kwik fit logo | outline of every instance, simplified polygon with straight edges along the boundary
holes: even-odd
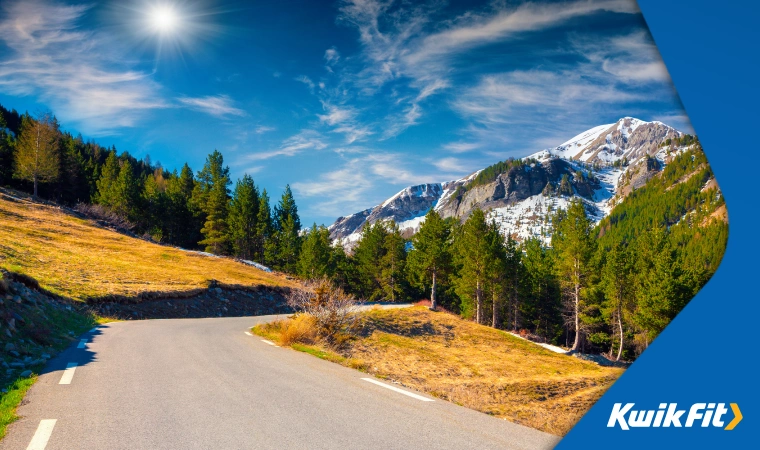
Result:
[[[743,417],[737,403],[730,403],[730,409],[733,414],[733,419],[727,424],[725,423],[730,416],[726,417],[729,410],[724,403],[695,403],[687,409],[679,409],[677,403],[661,403],[657,410],[634,410],[635,403],[615,403],[606,426],[612,428],[619,426],[623,431],[632,428],[673,428],[709,427],[722,428],[726,430],[733,430]]]

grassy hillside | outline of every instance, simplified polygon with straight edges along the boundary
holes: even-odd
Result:
[[[43,288],[58,295],[82,301],[110,296],[133,296],[149,292],[180,292],[207,287],[210,279],[225,285],[254,285],[287,286],[292,284],[283,277],[268,273],[229,259],[209,257],[155,244],[111,231],[69,214],[58,208],[35,203],[0,192],[0,267],[35,278]]]
[[[349,341],[338,353],[318,344],[312,345],[292,344],[293,348],[373,374],[460,405],[557,435],[564,435],[622,373],[622,369],[606,368],[571,356],[555,353],[499,330],[461,319],[455,315],[431,312],[425,306],[403,309],[375,310],[365,313],[357,338]],[[253,331],[284,344],[282,330],[289,328],[285,323],[257,326]]]

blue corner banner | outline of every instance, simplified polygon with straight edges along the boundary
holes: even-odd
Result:
[[[724,194],[729,216],[729,240],[725,256],[714,277],[641,356],[593,407],[561,442],[559,449],[590,448],[760,448],[757,437],[760,432],[760,373],[758,369],[760,306],[760,220],[758,197],[760,190],[760,165],[756,164],[760,147],[755,143],[760,125],[760,2],[731,0],[721,2],[701,0],[639,0],[640,7]]]

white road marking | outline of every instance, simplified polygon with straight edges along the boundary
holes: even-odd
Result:
[[[98,327],[96,327],[92,329],[91,328],[90,333],[92,333],[98,330]]]
[[[253,336],[250,332],[246,331],[245,330],[245,334],[249,336]]]
[[[72,363],[68,363],[58,384],[71,384],[75,370],[78,364],[74,362],[70,362]]]
[[[383,383],[372,378],[360,378],[363,380],[386,388],[394,391],[411,397],[419,400],[429,402],[433,402],[434,400],[422,396],[387,384]]]
[[[279,346],[275,344],[275,343],[268,340],[262,339],[261,341],[267,344],[277,347],[279,347]]]
[[[79,349],[85,348],[88,340],[86,339],[81,339],[77,347]]]
[[[40,423],[27,449],[28,450],[44,450],[52,433],[54,427],[57,421],[56,419],[43,419]]]

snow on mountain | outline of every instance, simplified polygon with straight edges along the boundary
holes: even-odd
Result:
[[[492,181],[474,183],[479,171],[457,180],[441,183],[425,184],[407,187],[378,206],[349,216],[339,218],[329,229],[333,240],[349,247],[359,240],[364,224],[394,220],[405,237],[413,235],[424,221],[424,216],[432,207],[443,217],[455,217],[464,221],[475,207],[482,209],[501,226],[503,232],[521,240],[530,237],[538,237],[548,242],[550,238],[552,212],[567,207],[571,199],[579,198],[585,203],[588,216],[597,222],[607,215],[618,201],[633,190],[641,186],[664,167],[672,154],[684,150],[662,144],[667,140],[682,137],[682,133],[661,122],[647,122],[629,117],[625,117],[612,124],[601,125],[583,132],[556,147],[543,150],[523,158],[524,164],[512,164]]]

